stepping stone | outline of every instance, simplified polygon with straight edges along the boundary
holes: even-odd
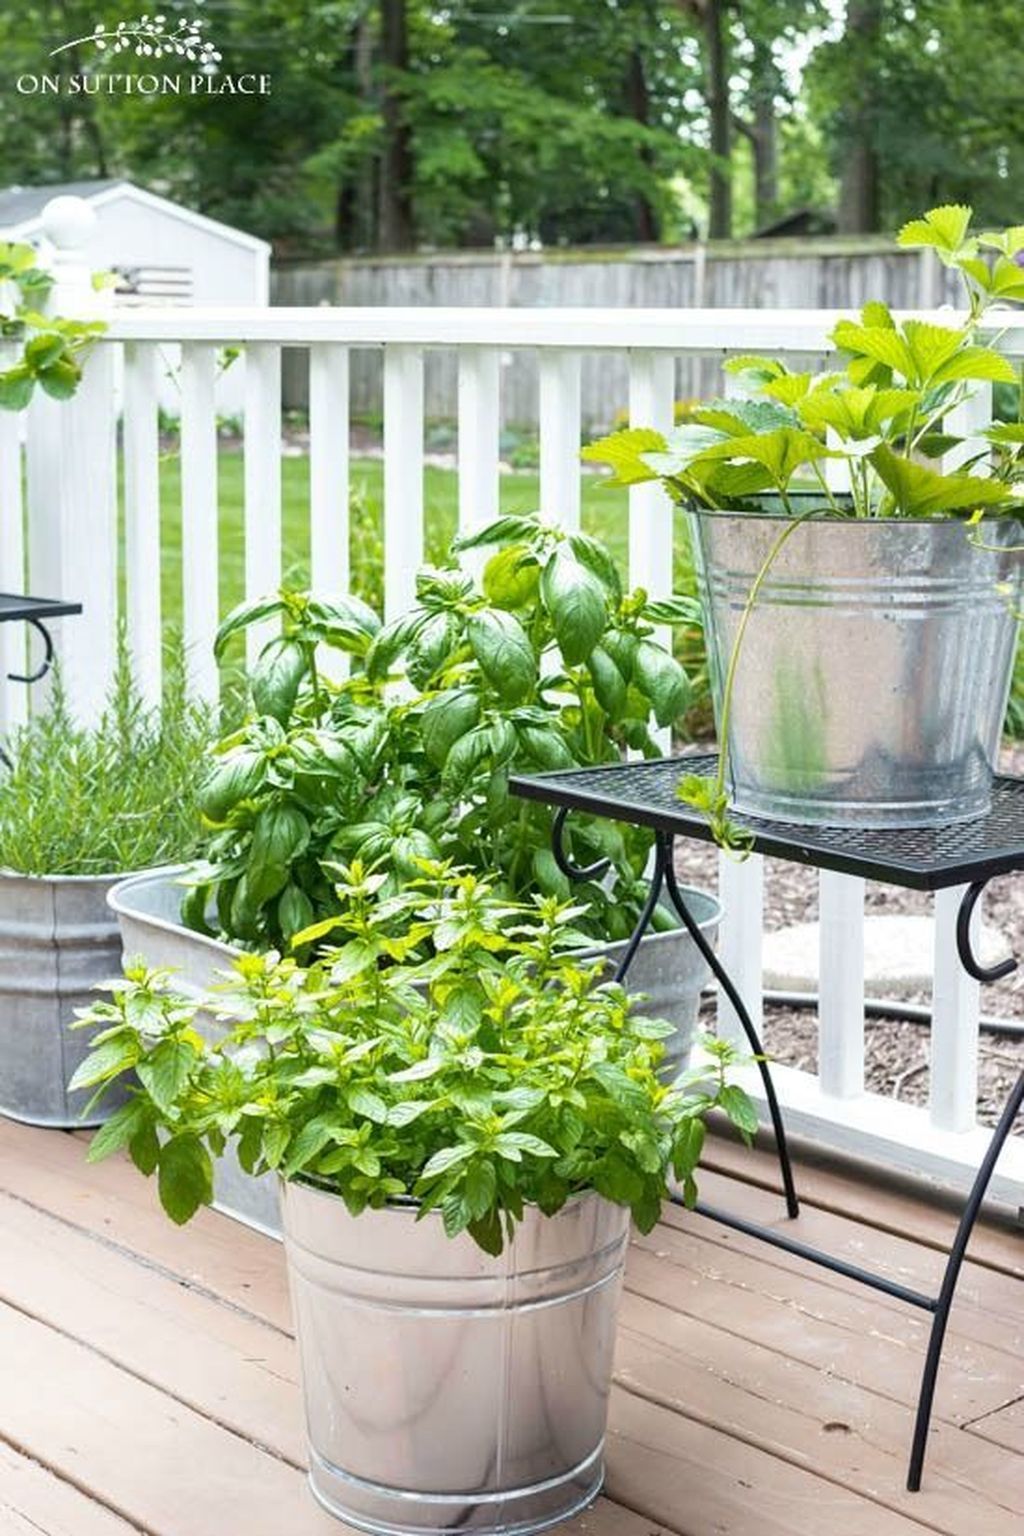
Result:
[[[898,996],[906,992],[929,991],[932,983],[935,922],[931,917],[916,915],[868,915],[864,923],[866,995],[873,997]],[[818,922],[808,922],[764,934],[764,987],[786,991],[817,991],[818,981],[820,928]],[[1006,935],[987,926],[982,932],[978,955],[983,965],[993,965],[1012,954]]]

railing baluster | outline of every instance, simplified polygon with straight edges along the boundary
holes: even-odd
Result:
[[[218,475],[215,396],[216,350],[210,344],[189,342],[182,345],[181,366],[181,459],[183,635],[190,688],[197,697],[216,703],[219,697],[219,675],[212,648],[219,617],[218,571]]]
[[[667,596],[673,591],[673,535],[674,509],[669,497],[656,481],[631,487],[629,493],[629,581],[631,588],[642,587],[653,597]],[[631,426],[650,427],[666,433],[672,429],[674,410],[674,357],[662,353],[634,352],[630,358],[629,405]],[[664,752],[671,749],[671,728],[655,732],[655,737]],[[672,645],[672,630],[661,626],[655,636],[659,643]]]
[[[839,1098],[852,1098],[864,1092],[864,880],[824,870],[819,874],[819,1054],[818,1075],[822,1091]]]
[[[500,374],[500,351],[490,347],[472,347],[460,351],[458,367],[458,502],[460,531],[468,531],[492,521],[499,512]]]
[[[161,702],[162,663],[159,456],[157,401],[157,349],[153,344],[134,342],[125,346],[123,425],[124,465],[124,495],[127,633],[135,677],[143,698],[152,705]]]
[[[253,600],[272,593],[280,586],[282,566],[281,551],[281,352],[277,343],[252,343],[246,349],[244,461],[245,545],[245,575],[246,597]],[[247,663],[252,667],[264,645],[276,633],[276,626],[269,621],[251,625],[246,632]]]
[[[0,591],[18,593],[25,591],[24,513],[22,487],[22,417],[16,412],[0,411]],[[0,624],[0,733],[24,722],[28,713],[28,691],[24,685],[8,682],[8,672],[24,673],[26,664],[25,634],[22,625]],[[0,345],[0,370],[13,366],[18,359],[18,348]]]
[[[115,344],[104,340],[89,359],[76,394],[70,400],[56,401],[37,394],[29,409],[28,437],[29,557],[29,589],[35,593],[83,603],[83,614],[54,625],[53,640],[70,709],[83,724],[93,725],[102,715],[113,676],[116,650],[118,549],[117,538],[116,430],[114,374]]]
[[[581,487],[580,445],[581,361],[579,353],[559,348],[541,353],[539,384],[540,452],[540,510],[546,520],[570,528],[578,528],[580,523]]]
[[[312,590],[328,595],[348,592],[350,584],[350,537],[349,358],[347,349],[336,344],[323,343],[310,348],[310,582]],[[330,647],[322,647],[321,666],[337,681],[348,672],[348,655]]]
[[[349,521],[350,465],[349,442],[349,361],[347,348],[332,344],[313,345],[310,352],[310,439],[311,575],[313,588],[327,593],[348,591],[350,577]]]
[[[391,620],[412,606],[415,599],[415,575],[423,560],[424,539],[423,528],[424,493],[423,488],[423,355],[420,348],[394,343],[384,349],[384,533],[385,555],[385,617]]]
[[[956,921],[964,888],[955,887],[937,892],[934,903],[935,923],[933,1005],[930,1060],[930,1119],[937,1129],[959,1132],[969,1131],[976,1123],[980,990],[978,982],[969,977],[960,963],[955,936]],[[976,954],[980,952],[979,942],[981,901],[975,907],[971,930]]]
[[[741,863],[735,856],[722,851],[718,859],[719,895],[724,909],[718,944],[718,953],[742,998],[756,1028],[760,1030],[763,1012],[763,861],[760,855],[753,855]],[[717,1017],[719,1034],[742,1046],[746,1045],[746,1037],[733,1007],[719,992]]]

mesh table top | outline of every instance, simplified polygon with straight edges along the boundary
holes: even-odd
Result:
[[[0,622],[8,621],[29,620],[45,621],[46,619],[82,613],[81,603],[67,602],[60,600],[5,593],[0,593]]]
[[[754,851],[787,860],[912,888],[931,890],[983,880],[1024,866],[1024,779],[996,777],[989,815],[972,821],[934,828],[867,830],[804,826],[737,816],[734,821],[754,834]],[[684,774],[712,774],[718,761],[713,755],[692,755],[684,757],[511,777],[510,788],[514,794],[559,808],[567,808],[672,834],[709,841],[711,833],[702,815],[677,799],[676,789]]]

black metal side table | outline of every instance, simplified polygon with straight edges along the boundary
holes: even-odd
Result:
[[[713,774],[718,764],[714,756],[693,756],[511,778],[512,793],[555,807],[554,857],[569,879],[600,878],[607,860],[582,868],[573,863],[566,844],[566,820],[572,811],[649,828],[654,833],[654,856],[648,895],[615,977],[623,980],[662,894],[667,895],[736,1012],[759,1067],[779,1159],[787,1212],[794,1219],[800,1210],[780,1105],[756,1029],[737,989],[688,910],[674,870],[673,853],[676,836],[710,841],[710,831],[702,816],[679,800],[675,791],[684,773]],[[1017,968],[1013,958],[987,969],[974,957],[970,933],[972,913],[986,884],[997,875],[1024,870],[1024,779],[996,779],[991,810],[982,820],[934,829],[869,831],[807,827],[735,817],[753,836],[753,852],[893,885],[929,891],[966,885],[957,920],[957,948],[965,971],[980,982],[998,981]],[[919,1490],[941,1354],[959,1274],[995,1165],[1024,1101],[1024,1071],[1009,1095],[963,1209],[937,1296],[924,1294],[771,1229],[698,1201],[696,1210],[716,1221],[932,1314],[933,1320],[920,1390],[908,1475],[908,1489]]]

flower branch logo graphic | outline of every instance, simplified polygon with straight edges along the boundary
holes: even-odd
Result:
[[[182,19],[169,31],[166,14],[144,14],[135,21],[119,21],[115,28],[108,28],[104,22],[98,22],[92,32],[62,44],[51,51],[51,57],[88,45],[113,56],[130,51],[137,57],[157,60],[177,57],[201,66],[220,64],[222,53],[203,35],[204,19]]]

